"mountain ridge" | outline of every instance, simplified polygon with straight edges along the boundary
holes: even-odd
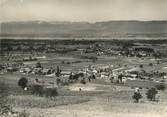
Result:
[[[118,21],[113,21],[97,22],[93,23],[87,22],[78,22],[58,21],[53,21],[47,22],[49,21],[27,21],[7,22],[2,22],[0,26],[1,26],[0,36],[4,36],[25,36],[44,36],[67,37],[100,37],[98,36],[105,37],[110,37],[114,35],[125,34],[162,34],[167,33],[167,21],[162,20],[158,21],[147,21],[129,20],[122,20]]]

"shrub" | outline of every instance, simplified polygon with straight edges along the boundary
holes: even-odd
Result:
[[[47,97],[54,97],[58,95],[58,93],[57,88],[46,88],[44,91],[44,95]]]
[[[133,96],[132,97],[135,101],[137,104],[139,101],[142,97],[141,93],[139,92],[135,92]]]
[[[42,85],[33,85],[32,84],[31,89],[32,94],[39,95],[39,96],[43,96],[44,88]]]
[[[159,90],[165,90],[166,86],[163,84],[158,85],[154,86]]]
[[[83,78],[80,82],[83,84],[86,84],[85,78],[84,80]]]
[[[149,63],[149,66],[153,66],[153,63]]]
[[[32,95],[33,94],[40,96],[53,97],[58,95],[58,93],[57,88],[45,88],[41,85],[32,85],[31,88]]]
[[[141,64],[138,66],[141,68],[143,68],[143,65]]]
[[[37,62],[36,64],[36,68],[42,68],[42,66],[40,62]]]
[[[57,77],[56,82],[58,86],[62,83],[61,82],[60,78],[58,78]]]
[[[155,97],[158,92],[156,88],[153,88],[149,89],[146,93],[147,99],[149,99],[151,101],[155,101]]]
[[[19,86],[24,89],[26,86],[27,88],[28,81],[25,77],[21,77],[23,78],[20,78],[18,82],[18,86]]]

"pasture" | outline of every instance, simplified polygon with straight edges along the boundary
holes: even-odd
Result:
[[[88,73],[90,76],[95,71],[96,78],[91,80],[86,76],[84,84],[81,79],[71,82],[69,80],[69,75],[56,76],[55,72],[52,76],[41,74],[36,74],[25,72],[20,72],[21,68],[18,71],[12,72],[5,70],[0,70],[0,82],[4,82],[8,87],[8,102],[15,111],[22,112],[24,109],[32,117],[105,117],[109,116],[116,117],[166,117],[167,113],[167,90],[157,91],[160,96],[159,101],[149,101],[146,97],[146,93],[148,89],[162,83],[161,79],[166,86],[167,78],[162,78],[162,74],[167,74],[167,58],[165,57],[156,58],[155,56],[151,55],[143,57],[137,57],[137,55],[133,55],[133,50],[129,55],[125,55],[126,51],[122,49],[121,45],[118,41],[115,45],[107,42],[103,42],[108,46],[103,47],[104,43],[100,44],[93,42],[83,42],[85,44],[72,44],[66,47],[69,44],[63,45],[58,45],[55,41],[51,48],[49,45],[40,45],[44,52],[34,52],[27,51],[17,52],[8,52],[8,55],[4,55],[0,61],[7,66],[9,64],[22,62],[24,65],[20,67],[34,69],[39,61],[43,69],[54,69],[55,71],[59,68],[63,73],[72,73],[76,74],[82,71]],[[28,87],[34,84],[36,79],[42,82],[42,86],[57,89],[58,95],[54,97],[48,97],[32,94],[31,90],[24,90],[18,86],[18,82],[21,77],[24,77],[28,79]],[[132,78],[127,76],[126,82],[122,83],[116,82],[111,82],[108,74],[112,71],[111,75],[122,73],[125,77],[126,71],[134,72],[138,75],[141,75],[141,78]],[[136,87],[139,87],[143,98],[138,103],[134,103],[132,96],[134,93]],[[29,57],[32,55],[38,60],[29,60],[25,61],[21,59]],[[58,85],[57,83],[59,78],[65,84]],[[34,47],[34,51],[40,51],[40,47],[35,50],[38,44],[37,42]],[[155,49],[161,49],[160,45],[156,45]],[[9,58],[13,58],[18,57],[18,61]],[[49,49],[53,49],[53,51],[48,51]],[[130,73],[131,76],[135,74]],[[19,45],[15,44],[13,45],[17,46]],[[26,47],[26,44],[22,45]],[[129,51],[131,51],[130,47]]]
[[[50,82],[56,83],[56,78],[52,77],[41,76],[29,74],[24,74],[17,72],[13,73],[4,73],[0,75],[0,80],[8,84],[9,88],[10,95],[8,95],[9,101],[13,108],[17,111],[21,111],[26,110],[31,116],[38,117],[42,116],[43,117],[47,117],[49,114],[49,117],[63,117],[67,116],[72,117],[88,117],[92,116],[101,117],[109,116],[116,117],[165,117],[167,114],[167,105],[166,101],[167,97],[167,93],[165,89],[165,91],[160,91],[160,102],[151,102],[147,100],[145,94],[147,89],[144,88],[141,90],[143,97],[141,101],[138,104],[133,102],[132,97],[134,90],[132,87],[139,82],[131,83],[123,85],[115,84],[102,80],[97,79],[89,83],[84,84],[78,83],[71,84],[67,86],[62,86],[58,87],[58,96],[54,98],[49,98],[32,95],[28,92],[22,90],[17,84],[18,80],[22,77],[28,78],[29,84],[33,83],[35,78],[45,81],[45,85],[53,87]],[[43,66],[48,68],[51,67],[61,66],[59,67],[64,71],[75,71],[81,69],[90,65],[112,64],[114,69],[124,67],[125,70],[130,68],[137,67],[141,64],[143,65],[143,69],[149,72],[163,69],[167,66],[167,62],[159,63],[161,64],[156,64],[156,60],[148,58],[142,59],[131,57],[113,56],[115,57],[100,56],[96,62],[94,63],[88,59],[84,59],[66,56],[49,55],[44,58],[40,58],[39,60]],[[25,62],[25,66],[26,65],[34,66],[36,62]],[[153,63],[153,66],[149,66],[149,63]],[[68,62],[70,63],[62,63],[62,61]],[[146,81],[145,85],[149,85]],[[81,88],[81,91],[78,90]]]

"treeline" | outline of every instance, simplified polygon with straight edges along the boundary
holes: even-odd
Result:
[[[8,39],[0,39],[0,44],[4,44],[8,43],[13,44],[21,44],[36,43],[41,44],[39,43],[44,44],[56,44],[54,43],[61,44],[92,44],[98,42],[106,43],[117,44],[132,43],[141,43],[156,44],[162,44],[166,43],[167,45],[167,39],[159,39],[155,40],[153,39],[154,40],[147,39],[149,40],[145,39],[139,39],[141,40],[132,39],[134,40],[130,39],[129,40],[127,39],[110,39],[112,40],[107,39],[103,39],[103,40],[99,38],[93,39],[89,38],[91,39],[74,39],[76,38],[72,39],[62,39],[62,41],[60,37],[60,39],[12,39],[12,36],[10,40],[10,38]]]
[[[84,49],[92,45],[96,45],[100,44],[112,46],[112,45],[117,46],[123,47],[123,48],[127,47],[131,47],[135,45],[135,43],[139,43],[144,45],[145,44],[167,44],[167,40],[119,40],[115,39],[111,40],[102,40],[98,39],[94,40],[74,40],[76,39],[70,40],[42,40],[26,39],[21,40],[21,39],[16,40],[14,39],[1,39],[0,42],[0,48],[1,52],[12,51],[37,51],[42,52],[40,51],[53,52],[62,52],[75,51],[79,48],[80,49]]]

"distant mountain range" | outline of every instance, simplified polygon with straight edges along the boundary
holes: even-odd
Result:
[[[45,37],[111,37],[116,35],[117,36],[124,36],[124,35],[132,37],[137,35],[158,36],[167,36],[167,21],[116,21],[98,22],[94,23],[82,22],[55,22],[35,21],[27,21],[23,22],[5,22],[1,23],[0,27],[1,27],[0,33],[1,37],[10,36],[23,36],[34,37],[38,36]]]

